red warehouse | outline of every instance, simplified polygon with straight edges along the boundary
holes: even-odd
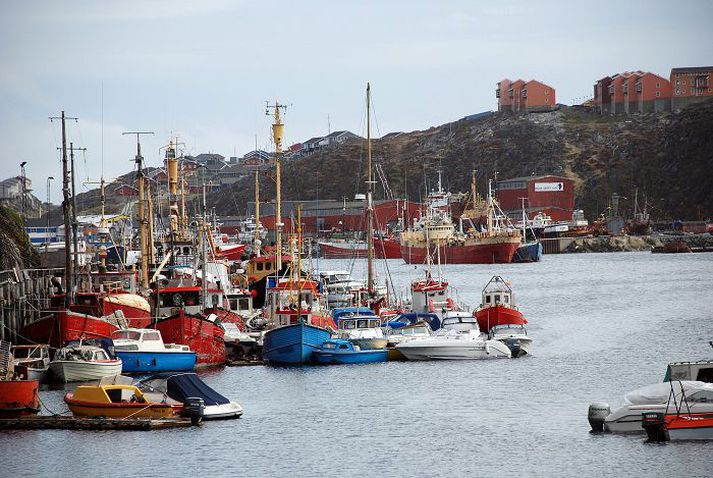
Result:
[[[522,210],[522,198],[525,198],[525,208],[529,218],[534,217],[538,212],[542,212],[552,217],[556,221],[562,221],[571,220],[574,209],[574,184],[572,180],[561,176],[548,175],[538,176],[520,177],[497,182],[497,198],[502,210],[512,217],[519,217]]]

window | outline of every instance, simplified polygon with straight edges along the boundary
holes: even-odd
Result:
[[[676,86],[680,86],[680,80],[676,80]]]
[[[694,88],[690,88],[690,94],[693,95],[695,94],[695,92]]]
[[[660,92],[656,92],[656,97],[660,97],[661,96]]]
[[[684,80],[683,79],[682,86],[686,86],[686,81]]]
[[[680,89],[676,89],[676,95],[679,96],[680,96],[681,92],[680,94]]]
[[[656,84],[656,88],[660,88],[660,84],[658,81]]]
[[[259,262],[257,263],[256,264],[256,270],[261,271],[263,270],[263,263]]]

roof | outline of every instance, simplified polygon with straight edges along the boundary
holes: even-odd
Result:
[[[524,176],[512,178],[505,180],[499,180],[497,184],[504,183],[520,181],[524,181],[537,180],[547,178],[553,178],[569,180],[569,178],[563,176],[553,175],[542,175],[538,176]]]
[[[311,138],[303,143],[304,144],[309,144],[318,142],[325,138],[323,137],[325,136],[318,136],[320,137],[315,137]]]
[[[523,84],[526,88],[529,83],[536,83],[546,87],[554,90],[555,89],[551,86],[540,81],[532,79],[533,80],[529,80]]]
[[[700,66],[698,67],[684,67],[672,68],[671,73],[706,73],[713,72],[713,66]]]

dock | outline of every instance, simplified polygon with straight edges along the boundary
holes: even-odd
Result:
[[[47,429],[90,430],[135,430],[144,431],[174,428],[183,428],[192,426],[190,419],[177,418],[173,419],[128,419],[106,418],[80,418],[69,416],[31,416],[27,417],[8,419],[0,419],[0,430],[24,430]]]

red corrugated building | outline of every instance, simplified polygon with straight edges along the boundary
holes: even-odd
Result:
[[[607,76],[597,81],[594,87],[593,103],[600,114],[609,114],[611,107],[611,97],[609,87],[612,81],[612,77]]]
[[[572,180],[565,177],[550,175],[538,176],[519,177],[498,182],[496,195],[501,208],[509,215],[513,217],[520,217],[522,209],[522,198],[526,198],[525,207],[527,214],[531,218],[539,212],[543,212],[557,221],[571,220],[575,206],[574,197],[574,184]]]

